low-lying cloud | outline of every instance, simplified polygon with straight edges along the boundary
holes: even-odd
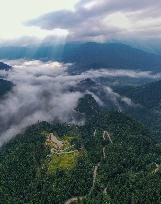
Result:
[[[88,89],[83,91],[73,88],[78,86],[82,80],[89,79],[96,80],[97,78],[104,77],[106,78],[115,77],[146,78],[157,79],[161,78],[161,74],[154,74],[151,72],[143,72],[128,70],[109,70],[105,69],[97,70],[90,70],[80,74],[71,74],[67,71],[71,64],[65,64],[57,62],[26,61],[22,60],[16,61],[7,62],[13,66],[11,70],[5,73],[3,71],[2,77],[15,84],[11,92],[7,94],[4,98],[0,100],[0,140],[0,146],[1,146],[26,127],[39,121],[46,121],[50,122],[55,120],[63,122],[74,123],[81,123],[82,125],[83,120],[78,118],[75,109],[77,107],[79,99],[84,96],[84,94],[90,93],[100,105],[104,106],[104,103],[97,94]],[[105,87],[108,98],[121,110],[121,107],[119,101],[126,103],[128,105],[134,105],[130,99],[123,97],[116,93],[109,87]]]
[[[38,121],[49,121],[56,120],[64,122],[75,122],[74,116],[76,107],[79,99],[83,94],[77,91],[75,92],[70,92],[69,89],[71,85],[74,85],[72,81],[68,80],[66,69],[68,65],[61,64],[56,62],[47,63],[43,63],[38,61],[24,62],[18,61],[10,72],[8,72],[7,80],[11,81],[17,86],[14,86],[12,92],[6,95],[5,99],[0,102],[0,119],[1,123],[0,127],[0,131],[2,134],[0,140],[0,146],[24,128]]]
[[[118,69],[120,70],[108,69],[101,69],[97,70],[90,70],[82,74],[82,75],[89,76],[89,78],[93,78],[106,77],[104,78],[109,77],[126,77],[139,79],[138,78],[142,79],[140,78],[151,79],[159,79],[161,78],[161,74],[159,73],[154,73],[151,71],[140,71],[128,70]]]

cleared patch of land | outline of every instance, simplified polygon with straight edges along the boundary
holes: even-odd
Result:
[[[49,172],[52,173],[56,171],[57,169],[68,170],[72,169],[75,165],[78,157],[79,157],[80,154],[79,151],[73,151],[75,152],[60,154],[61,155],[53,154],[53,155],[49,164]]]
[[[65,170],[69,170],[75,167],[78,158],[82,153],[82,151],[81,150],[77,150],[73,144],[72,143],[74,137],[68,136],[63,137],[63,139],[61,139],[57,136],[56,136],[52,133],[48,133],[47,135],[46,144],[50,149],[50,155],[47,156],[50,158],[49,164],[49,168],[48,168],[50,173],[55,173],[58,169]]]

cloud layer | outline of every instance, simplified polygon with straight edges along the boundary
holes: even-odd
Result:
[[[110,70],[106,69],[96,70],[90,70],[80,74],[72,75],[67,71],[71,64],[66,64],[55,62],[27,61],[20,60],[15,61],[6,62],[14,67],[11,70],[7,72],[0,73],[1,77],[5,78],[15,84],[12,91],[4,97],[6,98],[0,100],[0,140],[0,146],[9,140],[18,133],[28,126],[37,122],[38,121],[49,121],[57,120],[63,122],[80,123],[84,122],[78,118],[75,109],[80,98],[89,93],[93,96],[100,105],[104,105],[104,102],[101,100],[100,95],[101,87],[106,95],[107,100],[121,111],[121,107],[120,103],[124,103],[128,105],[134,105],[130,99],[121,97],[120,95],[116,93],[108,86],[104,87],[104,86],[98,87],[99,90],[95,92],[87,86],[84,90],[79,89],[80,82],[86,79],[96,80],[101,77],[110,78],[127,77],[141,79],[145,78],[152,79],[157,79],[161,78],[161,74],[154,74],[151,72],[143,72],[128,70]]]
[[[58,120],[64,122],[74,122],[74,116],[75,112],[74,109],[77,105],[79,98],[82,97],[82,93],[78,92],[70,92],[69,89],[72,84],[73,86],[75,82],[70,81],[70,78],[68,79],[66,71],[67,65],[56,63],[58,62],[44,63],[38,61],[34,61],[28,62],[18,61],[12,70],[8,74],[7,79],[13,82],[16,86],[14,87],[12,92],[8,94],[4,100],[0,101],[0,119],[1,123],[0,127],[0,131],[2,134],[0,140],[0,146],[6,141],[7,141],[14,135],[20,131],[27,126],[37,122],[38,121],[47,121]]]
[[[86,40],[105,41],[109,39],[134,38],[160,38],[161,28],[161,16],[160,12],[161,0],[156,0],[154,4],[154,2],[150,0],[141,0],[143,1],[135,0],[98,0],[81,0],[75,7],[74,11],[65,10],[55,11],[41,16],[37,19],[32,20],[26,23],[30,25],[38,26],[43,29],[53,30],[58,28],[67,30],[69,33],[69,40]]]

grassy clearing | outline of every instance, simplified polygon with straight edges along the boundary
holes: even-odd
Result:
[[[80,154],[79,151],[74,151],[76,152],[67,153],[58,155],[56,154],[53,155],[51,160],[49,164],[49,171],[50,173],[54,173],[57,169],[65,170],[69,170],[73,168],[76,164],[77,158],[78,158]]]
[[[77,138],[72,136],[66,135],[62,137],[61,138],[57,136],[58,139],[62,141],[63,141],[63,148],[62,146],[61,151],[58,151],[54,153],[51,154],[51,159],[49,163],[49,173],[55,173],[57,169],[65,170],[69,170],[75,167],[77,160],[77,158],[81,155],[81,151],[76,150],[72,144],[73,139]],[[46,143],[50,149],[54,149],[52,148],[54,147],[52,142],[46,142]],[[47,135],[50,133],[46,134]]]

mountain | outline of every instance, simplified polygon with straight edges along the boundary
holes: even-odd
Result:
[[[12,67],[2,62],[0,62],[0,70],[2,70],[9,71],[11,68]]]
[[[159,55],[153,54],[119,43],[95,43],[92,42],[88,43],[83,43],[85,44],[77,43],[68,43],[64,45],[43,46],[37,47],[0,47],[0,58],[3,59],[7,58],[8,59],[17,59],[21,58],[30,59],[53,60],[63,61],[64,62],[72,62],[77,64],[73,67],[78,71],[82,71],[93,68],[105,68],[136,69],[147,70],[160,71],[161,62],[161,58]]]
[[[74,89],[74,91],[78,91],[84,93],[86,93],[93,97],[99,106],[104,109],[104,108],[110,111],[117,111],[125,113],[133,118],[134,118],[144,124],[146,128],[150,129],[154,137],[159,141],[161,141],[161,98],[161,81],[157,81],[140,86],[113,86],[111,89],[110,86],[105,86],[99,81],[88,79],[86,79],[81,81]],[[89,106],[85,105],[82,107],[87,107],[88,112],[87,117],[92,112]],[[96,116],[92,116],[93,118]]]
[[[148,203],[155,204],[161,202],[160,194],[161,184],[159,181],[161,172],[161,145],[154,140],[152,135],[139,123],[121,113],[115,112],[109,112],[104,109],[100,109],[93,97],[89,95],[87,95],[80,100],[77,110],[86,117],[86,123],[82,126],[65,124],[41,122],[27,128],[27,130],[19,135],[9,143],[2,148],[0,152],[0,197],[2,203],[49,203],[62,204],[70,203],[83,200],[83,203],[101,204],[110,203],[118,204],[122,203],[126,204],[131,203]],[[60,143],[64,145],[58,150],[54,143]]]
[[[118,92],[122,95],[124,95],[130,97],[134,102],[142,105],[148,108],[153,108],[157,106],[161,103],[161,81],[156,81],[158,82],[154,82],[147,84],[143,85],[145,86],[133,87],[119,87],[115,90]]]
[[[147,70],[151,69],[155,71],[161,70],[160,69],[161,61],[161,57],[158,55],[148,53],[131,47],[123,44],[113,43],[108,44],[108,43],[104,44],[94,43],[87,43],[82,45],[72,50],[74,51],[68,50],[68,45],[64,50],[64,61],[67,62],[76,62],[76,63],[81,65],[84,69],[91,68],[113,68],[132,69],[136,69]]]
[[[2,79],[0,79],[0,97],[4,95],[10,91],[11,91],[12,87],[13,87],[13,83],[9,81]]]
[[[84,93],[86,93],[92,96],[97,102],[99,106],[103,106],[107,108],[106,109],[110,110],[121,111],[121,109],[126,109],[127,105],[126,101],[121,98],[117,93],[118,92],[114,93],[113,90],[109,87],[111,86],[104,86],[101,82],[96,80],[92,80],[88,78],[79,82],[76,87],[75,87],[70,91],[78,91]],[[90,110],[90,107],[89,108]]]
[[[161,203],[161,184],[160,180],[161,172],[161,87],[161,81],[151,83],[139,86],[125,86],[117,87],[116,83],[111,89],[112,79],[105,83],[102,79],[87,79],[81,80],[76,86],[69,88],[71,92],[81,92],[83,97],[79,101],[77,106],[74,111],[73,119],[76,119],[75,124],[67,123],[61,123],[57,121],[45,122],[47,121],[38,122],[24,130],[10,141],[0,148],[0,203],[17,204],[17,203],[64,204],[76,203],[79,204],[125,204],[134,203],[139,204],[144,203],[157,204]],[[93,43],[87,43],[83,44],[77,43],[63,46],[44,47],[36,48],[0,48],[0,58],[4,58],[9,54],[10,59],[26,58],[31,59],[40,59],[47,60],[52,59],[65,62],[74,62],[73,68],[75,72],[81,72],[91,68],[98,69],[103,67],[108,68],[138,69],[147,70],[160,71],[161,60],[160,56],[148,53],[122,44],[114,43],[107,44]],[[0,78],[0,97],[3,96],[11,90],[14,85],[10,82]],[[2,70],[9,70],[5,64],[0,63]],[[76,123],[77,119],[81,119],[81,126]]]
[[[138,120],[139,120],[144,123],[147,128],[151,128],[156,136],[160,141],[161,137],[160,138],[161,131],[161,91],[160,93],[161,87],[161,81],[157,81],[155,82],[149,83],[141,86],[137,86],[133,87],[129,86],[115,87],[115,91],[124,97],[125,96],[130,98],[134,103],[140,105],[135,108],[133,108],[126,110],[126,112]]]

